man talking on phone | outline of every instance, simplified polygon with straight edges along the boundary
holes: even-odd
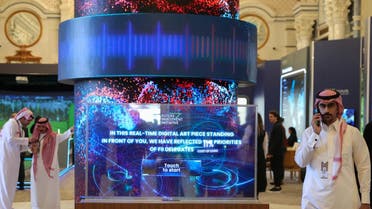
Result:
[[[301,209],[370,209],[370,182],[371,170],[369,154],[369,150],[363,137],[358,129],[349,125],[341,118],[344,108],[341,95],[338,91],[331,89],[326,89],[316,94],[314,106],[318,111],[313,116],[310,127],[307,128],[302,135],[301,143],[295,154],[295,161],[301,167],[306,167],[306,174],[303,186]],[[359,196],[355,173],[354,165],[357,170],[361,197]]]

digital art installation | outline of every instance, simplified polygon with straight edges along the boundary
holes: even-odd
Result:
[[[75,122],[75,182],[83,182],[75,185],[75,203],[106,202],[148,199],[167,201],[177,200],[234,199],[255,199],[255,164],[256,106],[237,106],[237,90],[239,82],[256,83],[257,36],[255,25],[238,20],[238,0],[218,1],[211,0],[183,1],[164,0],[147,1],[119,0],[113,1],[75,0],[75,18],[61,23],[59,34],[59,51],[58,80],[64,84],[74,84]]]

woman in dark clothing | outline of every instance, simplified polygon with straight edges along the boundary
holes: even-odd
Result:
[[[282,124],[283,120],[276,111],[269,111],[269,120],[273,125],[270,135],[269,140],[269,146],[267,158],[271,159],[270,160],[270,165],[273,172],[274,180],[274,187],[269,190],[274,192],[281,191],[281,184],[284,177],[284,167],[283,163],[284,159],[284,155],[286,150],[285,139],[286,141],[285,130]]]
[[[258,112],[257,119],[257,169],[257,198],[259,192],[265,192],[267,186],[266,169],[266,159],[264,149],[264,141],[266,133],[265,129],[264,131],[263,121],[261,116]]]
[[[298,139],[297,136],[296,129],[294,127],[290,127],[288,130],[290,135],[287,140],[287,146],[292,147],[294,146],[294,143],[296,143]]]

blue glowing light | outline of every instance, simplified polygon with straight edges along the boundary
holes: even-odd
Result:
[[[59,81],[82,78],[93,77],[148,75],[154,76],[189,77],[243,80],[255,82],[256,78],[250,76],[251,72],[247,73],[247,68],[251,71],[257,70],[250,67],[256,60],[256,32],[251,24],[224,18],[187,15],[163,14],[134,14],[130,15],[114,15],[76,18],[62,23],[60,27],[59,52]]]

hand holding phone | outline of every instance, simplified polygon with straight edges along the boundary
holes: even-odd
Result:
[[[316,120],[315,119],[315,123],[317,126],[321,126],[320,125],[321,116],[318,109],[316,108],[314,111],[314,117]]]
[[[315,110],[314,108],[314,113],[312,121],[312,124],[314,132],[316,132],[318,134],[320,133],[320,129],[321,115],[317,108]]]

